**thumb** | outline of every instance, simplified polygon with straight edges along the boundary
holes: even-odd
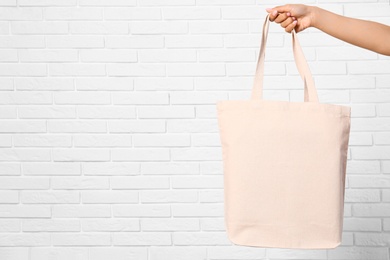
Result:
[[[271,8],[267,8],[266,11],[270,13],[275,10],[279,13],[283,13],[292,11],[291,10],[291,7],[288,5],[284,5],[282,6],[278,6]]]

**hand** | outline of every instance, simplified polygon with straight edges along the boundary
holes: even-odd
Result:
[[[285,30],[285,31],[290,33],[294,28],[296,32],[302,31],[309,27],[312,27],[314,23],[315,11],[314,7],[301,4],[288,4],[281,6],[277,6],[273,8],[268,8],[266,9],[270,16],[270,21],[274,21],[282,26]]]

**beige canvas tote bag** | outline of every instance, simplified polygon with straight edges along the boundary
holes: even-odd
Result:
[[[350,106],[320,103],[317,94],[313,79],[301,48],[295,31],[292,31],[293,51],[296,65],[304,83],[304,102],[296,102],[263,100],[262,96],[265,50],[269,24],[269,15],[263,25],[262,41],[250,100],[229,100],[217,101],[217,114],[223,161],[224,181],[224,213],[227,235],[232,244],[248,246],[309,249],[321,249],[334,248],[341,245],[343,224],[345,180],[350,128]]]

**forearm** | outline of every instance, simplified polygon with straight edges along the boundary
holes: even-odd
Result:
[[[313,6],[313,12],[314,14],[312,26],[332,36],[349,43],[363,48],[371,50],[384,55],[390,55],[390,26],[371,21],[362,20],[339,15],[317,7]]]

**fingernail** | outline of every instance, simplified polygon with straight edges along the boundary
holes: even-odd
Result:
[[[288,11],[287,16],[290,16],[290,13]]]
[[[293,24],[296,24],[298,22],[295,20],[294,19]]]
[[[271,10],[273,8],[266,8],[267,11]]]
[[[277,15],[277,11],[275,9],[272,13],[274,16]]]

